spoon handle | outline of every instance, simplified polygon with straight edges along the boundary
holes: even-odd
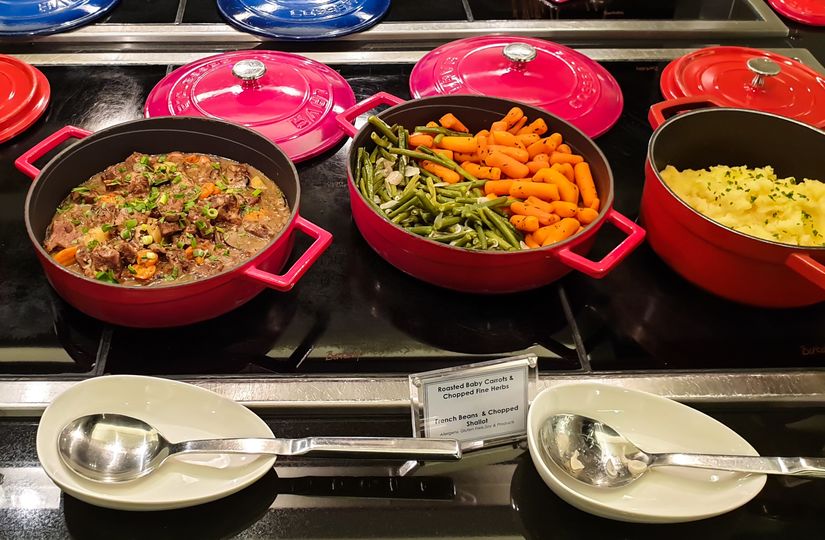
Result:
[[[825,478],[825,458],[740,456],[670,453],[666,454],[652,454],[648,466],[676,466],[731,471],[735,472],[799,476]]]
[[[254,438],[193,440],[171,445],[170,454],[183,453],[218,453],[269,454],[283,456],[324,456],[333,455],[342,457],[367,458],[427,459],[434,460],[459,460],[462,454],[459,442],[453,439],[429,439],[366,437],[313,437],[297,439],[276,439]]]

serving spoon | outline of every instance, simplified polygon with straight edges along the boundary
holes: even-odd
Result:
[[[585,416],[570,414],[557,414],[549,418],[539,429],[540,445],[546,455],[558,466],[573,478],[591,486],[610,488],[624,486],[640,478],[652,467],[665,466],[676,466],[759,474],[787,475],[825,478],[825,458],[783,457],[772,457],[678,453],[648,453],[640,449],[605,423]]]
[[[453,439],[382,438],[376,437],[316,437],[296,439],[262,438],[238,438],[194,440],[173,443],[165,439],[158,430],[142,420],[124,415],[107,413],[82,416],[72,421],[63,428],[58,439],[58,453],[63,463],[75,473],[92,481],[107,483],[127,482],[146,476],[160,467],[171,455],[186,453],[249,454],[288,456],[336,455],[345,457],[413,459],[444,461],[461,459],[460,443]]]

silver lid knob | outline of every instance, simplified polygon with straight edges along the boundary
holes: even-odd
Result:
[[[503,50],[503,55],[510,60],[517,63],[526,63],[531,61],[536,57],[537,53],[536,49],[532,46],[526,43],[518,42],[512,43],[505,46]]]
[[[764,86],[766,77],[770,77],[778,75],[781,71],[780,65],[770,59],[763,57],[754,57],[747,61],[747,68],[755,74],[750,84],[754,88],[761,88]]]
[[[259,60],[251,59],[242,60],[233,65],[232,72],[234,76],[244,81],[251,81],[259,79],[265,74],[266,70],[264,63]]]

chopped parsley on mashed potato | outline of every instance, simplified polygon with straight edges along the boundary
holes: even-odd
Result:
[[[660,173],[663,180],[679,197],[694,209],[711,219],[727,227],[754,237],[789,244],[804,246],[825,246],[825,183],[808,179],[798,182],[794,177],[779,179],[770,166],[758,168],[715,166],[705,170],[687,169],[681,172],[669,165]]]

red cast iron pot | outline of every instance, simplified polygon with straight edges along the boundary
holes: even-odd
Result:
[[[783,117],[753,110],[716,108],[712,97],[704,96],[672,100],[651,106],[649,119],[655,130],[649,143],[646,166],[646,178],[641,205],[641,215],[651,247],[664,261],[685,278],[700,287],[725,298],[750,305],[766,307],[798,307],[825,301],[825,247],[802,247],[764,240],[740,233],[715,222],[694,210],[674,194],[658,173],[670,164],[681,170],[686,168],[699,169],[717,165],[772,166],[779,177],[823,178],[822,157],[825,153],[825,133],[814,127]]]
[[[390,94],[378,93],[339,115],[337,119],[342,129],[353,138],[347,162],[348,186],[354,221],[367,242],[380,256],[399,269],[421,280],[453,290],[477,293],[505,293],[534,289],[555,281],[574,269],[597,279],[606,275],[642,242],[645,234],[643,229],[613,209],[613,182],[612,173],[605,157],[592,140],[570,124],[547,112],[518,102],[483,96],[459,95],[429,97],[406,102]],[[374,145],[370,139],[373,126],[367,123],[359,130],[352,124],[356,117],[380,105],[394,105],[377,115],[387,123],[403,125],[410,129],[452,112],[473,131],[481,130],[500,118],[514,106],[520,107],[529,118],[544,118],[552,130],[561,133],[565,141],[589,162],[601,201],[601,210],[598,218],[581,232],[560,243],[543,248],[513,252],[485,252],[450,246],[412,234],[374,210],[366,201],[356,186],[353,173],[357,158],[357,148],[365,146],[371,149]],[[608,220],[628,236],[600,261],[591,261],[584,256],[595,241],[596,232]]]
[[[267,287],[282,291],[290,290],[330,244],[331,234],[299,216],[300,189],[297,171],[285,154],[269,140],[248,129],[219,120],[179,117],[165,117],[128,122],[93,134],[75,127],[68,126],[53,134],[16,160],[17,168],[35,180],[28,192],[25,204],[25,220],[28,233],[48,279],[56,291],[68,302],[89,315],[116,324],[137,327],[162,327],[183,325],[216,317],[243,304]],[[211,277],[186,283],[143,287],[105,283],[73,272],[54,262],[42,246],[46,231],[58,205],[72,189],[84,180],[138,151],[153,154],[167,153],[173,150],[211,154],[250,164],[275,181],[284,193],[292,212],[287,225],[264,249],[252,258]],[[284,274],[277,275],[290,255],[296,229],[315,239],[312,244]],[[34,162],[70,138],[83,139],[59,153],[41,171],[34,166]]]

